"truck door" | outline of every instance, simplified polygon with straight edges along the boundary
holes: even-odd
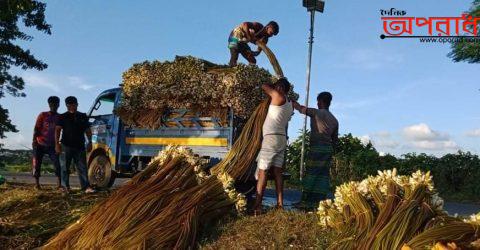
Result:
[[[103,150],[109,159],[112,166],[116,166],[117,161],[116,157],[118,134],[118,121],[116,121],[117,117],[113,114],[114,106],[117,96],[117,92],[102,93],[97,99],[89,115],[92,133],[92,142],[94,151],[97,150]]]

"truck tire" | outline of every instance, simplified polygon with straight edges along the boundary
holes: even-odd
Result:
[[[101,154],[94,157],[89,166],[88,171],[88,177],[90,185],[99,188],[107,188],[112,186],[114,182],[115,177],[115,173],[113,173],[110,162],[107,156]]]

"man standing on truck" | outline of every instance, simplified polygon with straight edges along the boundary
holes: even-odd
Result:
[[[294,108],[302,113],[310,117],[310,150],[306,164],[306,173],[302,183],[303,189],[302,198],[299,204],[309,209],[318,207],[318,202],[325,199],[331,194],[330,179],[330,170],[334,146],[338,145],[338,131],[339,125],[337,120],[333,114],[328,110],[331,103],[332,97],[331,93],[327,92],[321,92],[317,97],[317,103],[318,109],[312,108],[308,108],[293,101]]]
[[[267,171],[272,168],[275,182],[277,197],[277,208],[283,208],[283,189],[282,168],[284,161],[284,156],[287,144],[287,125],[293,114],[293,108],[292,103],[288,100],[287,95],[290,89],[290,84],[285,78],[281,78],[274,84],[263,84],[262,88],[265,93],[271,97],[271,101],[268,110],[267,115],[262,128],[263,138],[261,148],[257,158],[257,169],[255,174],[257,179],[256,200],[253,208],[256,215],[262,213],[262,201],[267,182]]]
[[[62,169],[61,173],[62,179],[62,184],[66,192],[69,192],[70,187],[69,182],[69,171],[72,160],[74,161],[80,181],[81,189],[86,193],[92,193],[96,191],[90,187],[88,179],[86,156],[86,151],[90,152],[92,148],[91,141],[92,135],[87,115],[77,111],[78,105],[77,98],[70,96],[65,99],[67,111],[61,115],[55,131],[56,152],[59,154],[63,152],[62,157]],[[88,140],[87,146],[85,148],[85,134]],[[62,136],[60,141],[60,135]]]
[[[32,167],[32,173],[36,183],[36,188],[40,189],[39,179],[41,174],[41,167],[44,155],[47,153],[54,167],[55,174],[57,178],[57,185],[59,189],[61,186],[61,178],[59,158],[55,151],[55,128],[60,116],[57,112],[60,100],[58,96],[50,96],[48,99],[49,111],[40,113],[37,118],[34,129],[32,145],[33,152]]]
[[[275,21],[271,21],[265,26],[257,22],[244,22],[231,31],[228,40],[228,47],[230,51],[231,56],[229,64],[232,67],[237,65],[238,55],[241,54],[250,64],[255,65],[256,61],[255,57],[261,53],[261,48],[258,46],[257,51],[253,52],[248,44],[249,42],[255,44],[258,40],[266,44],[268,42],[268,38],[278,34],[279,30],[279,25]]]

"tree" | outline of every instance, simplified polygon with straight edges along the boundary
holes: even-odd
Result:
[[[480,63],[480,40],[474,40],[470,41],[466,40],[462,40],[452,43],[452,51],[447,55],[455,62],[465,61],[469,63]],[[467,13],[473,17],[480,17],[480,0],[474,0],[470,11]],[[476,35],[480,35],[480,25],[479,23],[478,31]],[[473,30],[473,26],[469,26],[470,30]]]
[[[305,157],[308,157],[309,149],[309,144],[310,132],[307,130],[305,135],[302,130],[299,131],[300,136],[293,141],[293,142],[288,145],[286,153],[286,169],[289,174],[291,174],[291,183],[300,183],[298,182],[300,175],[300,168],[301,156],[302,136],[305,136]]]
[[[24,70],[31,69],[43,70],[47,68],[47,64],[35,58],[28,49],[26,50],[13,43],[18,40],[23,41],[30,41],[34,38],[21,31],[17,24],[22,23],[26,27],[33,27],[39,31],[47,34],[51,34],[51,26],[46,23],[44,15],[46,4],[33,0],[1,0],[0,3],[0,99],[4,97],[8,94],[15,97],[26,97],[23,91],[25,83],[21,77],[13,75],[9,72],[12,67],[20,68]],[[18,132],[15,126],[10,122],[8,110],[0,106],[0,138],[5,138],[5,132]]]

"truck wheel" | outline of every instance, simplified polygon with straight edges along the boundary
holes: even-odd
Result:
[[[95,187],[101,188],[105,188],[109,187],[113,184],[115,176],[112,173],[111,165],[109,159],[104,155],[97,155],[92,161],[89,166],[88,173],[88,177],[90,184]]]

